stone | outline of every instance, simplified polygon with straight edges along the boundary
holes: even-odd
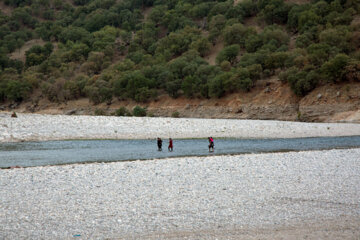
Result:
[[[322,96],[323,95],[319,93],[317,96],[317,99],[320,99]]]
[[[241,107],[235,112],[238,113],[242,113],[243,111]]]
[[[73,109],[68,111],[64,114],[67,115],[74,115],[75,114],[77,110],[75,109]]]

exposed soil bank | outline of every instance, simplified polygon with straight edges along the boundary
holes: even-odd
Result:
[[[149,115],[166,117],[171,116],[174,112],[178,112],[180,117],[201,118],[223,118],[246,119],[280,120],[295,121],[318,122],[345,122],[360,123],[360,83],[348,83],[322,86],[317,88],[309,94],[302,98],[295,96],[287,84],[283,84],[278,79],[274,78],[256,82],[256,86],[249,92],[245,93],[237,93],[231,94],[219,99],[190,99],[183,97],[173,99],[164,94],[159,96],[155,101],[141,104],[131,101],[120,101],[115,99],[109,104],[104,103],[96,105],[90,103],[88,99],[82,99],[69,101],[65,103],[52,103],[40,96],[34,96],[31,101],[20,104],[20,105],[7,103],[0,106],[0,110],[34,113],[78,115],[93,115],[96,109],[101,109],[105,114],[110,115],[123,106],[131,110],[134,106],[139,105],[147,108]]]

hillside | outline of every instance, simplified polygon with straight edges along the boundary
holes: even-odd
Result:
[[[0,109],[33,112],[81,114],[114,114],[121,106],[130,110],[137,105],[147,108],[147,113],[156,116],[166,116],[271,119],[313,121],[359,121],[360,91],[360,5],[355,1],[337,0],[333,1],[271,0],[212,1],[206,0],[159,1],[145,0],[139,1],[87,0],[59,1],[55,0],[0,0]],[[118,111],[120,115],[129,113]]]

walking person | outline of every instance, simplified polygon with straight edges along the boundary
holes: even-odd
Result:
[[[169,144],[168,149],[171,153],[173,150],[173,142],[172,138],[169,138]]]
[[[162,139],[158,137],[157,139],[158,151],[162,151]]]
[[[208,145],[209,149],[209,152],[213,152],[214,150],[214,141],[212,137],[210,137],[208,138],[209,142],[209,147]]]

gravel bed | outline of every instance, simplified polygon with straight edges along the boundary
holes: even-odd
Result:
[[[335,136],[345,136],[360,135],[360,124],[338,123],[311,123],[257,120],[213,119],[167,118],[151,118],[95,116],[77,116],[55,115],[27,114],[18,114],[18,118],[11,118],[9,113],[0,113],[0,142],[23,141],[37,141],[71,139],[153,139],[157,137],[188,138],[203,138],[211,136],[215,137],[254,138],[285,138],[308,137]]]
[[[238,229],[285,226],[302,222],[319,222],[346,216],[360,220],[360,149],[238,155],[232,156],[192,157],[143,161],[68,165],[9,169],[0,171],[0,239],[146,239],[183,238],[183,233],[198,233],[195,235],[188,234],[187,239],[215,239],[209,232],[225,232],[229,229]],[[359,228],[346,234],[349,239],[359,237]],[[231,237],[216,236],[220,239],[237,239],[236,234]],[[152,119],[141,119],[145,122]],[[281,124],[279,121],[271,124]]]

